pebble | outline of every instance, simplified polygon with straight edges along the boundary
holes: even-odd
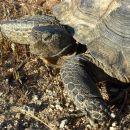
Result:
[[[3,94],[3,92],[0,92],[0,96],[4,95]]]
[[[111,113],[111,117],[114,118],[117,116],[113,113]]]
[[[92,128],[90,124],[89,124],[85,127],[87,127],[87,130],[92,130]]]
[[[14,43],[11,44],[11,50],[12,48],[13,52],[15,52],[15,48],[16,44]]]
[[[15,102],[12,100],[14,100],[12,96],[9,98],[9,103],[12,104]]]
[[[113,122],[112,125],[113,127],[117,126],[117,122]]]
[[[34,101],[38,100],[38,96],[37,95],[33,95],[33,99]]]
[[[117,124],[117,122],[113,122],[111,128],[110,126],[110,130],[120,130],[120,128]]]
[[[67,119],[63,120],[62,120],[59,127],[62,129],[63,128],[64,128],[67,122]]]
[[[110,129],[108,130],[120,130],[120,127],[118,126],[114,127],[110,127]]]
[[[55,105],[55,106],[57,110],[63,111],[62,110],[64,109],[58,104]]]

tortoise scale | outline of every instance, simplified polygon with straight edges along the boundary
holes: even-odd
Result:
[[[31,52],[46,58],[47,60],[51,60],[55,59],[57,61],[61,57],[71,55],[62,63],[60,71],[61,76],[65,89],[68,93],[68,95],[79,109],[83,112],[89,117],[91,123],[95,128],[99,127],[102,129],[106,129],[108,125],[108,121],[111,117],[110,116],[110,111],[107,105],[103,99],[98,89],[95,84],[97,81],[108,80],[114,80],[119,81],[125,83],[130,83],[130,17],[130,0],[67,0],[63,0],[60,4],[56,5],[53,10],[53,16],[47,16],[47,15],[24,18],[17,20],[1,21],[0,26],[2,35],[8,38],[12,41],[16,43],[25,44],[29,44]],[[83,53],[78,43],[80,43],[85,46],[86,46],[87,50]]]

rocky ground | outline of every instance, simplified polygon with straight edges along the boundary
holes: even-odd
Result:
[[[37,56],[30,54],[29,46],[23,45],[15,44],[8,40],[9,39],[3,38],[0,47],[0,130],[63,130],[92,130],[92,128],[88,121],[84,116],[75,106],[64,91],[64,87],[59,74],[59,70],[46,66],[41,59]],[[128,84],[128,88],[118,84],[112,84],[105,81],[97,84],[104,98],[107,102],[111,110],[116,116],[111,125],[110,130],[130,130],[130,90]],[[13,19],[21,17],[26,15],[45,14],[43,13],[50,14],[52,6],[60,1],[57,0],[0,0],[0,19]],[[118,94],[118,100],[116,98]]]

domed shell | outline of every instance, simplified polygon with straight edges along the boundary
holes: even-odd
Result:
[[[93,62],[98,66],[104,70],[107,74],[123,82],[125,82],[129,83],[130,81],[130,5],[130,0],[126,0],[115,2],[113,2],[113,0],[80,0],[68,0],[70,1],[65,1],[56,7],[54,9],[54,14],[59,17],[57,18],[62,21],[63,24],[66,24],[74,28],[74,38],[79,42],[87,45],[88,50],[93,58]],[[61,15],[57,15],[59,14],[58,10],[62,7]]]

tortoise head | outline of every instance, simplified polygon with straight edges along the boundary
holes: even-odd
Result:
[[[33,40],[33,44],[30,45],[31,51],[34,54],[40,55],[40,56],[50,60],[50,59],[52,60],[48,62],[55,62],[60,58],[60,57],[73,54],[75,51],[76,46],[75,41],[71,36],[65,29],[64,27],[57,25],[50,25],[46,26],[37,26],[33,28],[32,32]]]

